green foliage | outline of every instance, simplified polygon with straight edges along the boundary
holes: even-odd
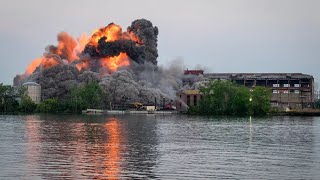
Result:
[[[55,113],[62,112],[63,110],[63,108],[59,102],[58,99],[47,99],[45,100],[38,105],[36,109],[36,112],[43,113]]]
[[[103,108],[104,103],[103,102],[105,95],[102,90],[100,86],[96,82],[92,82],[83,86],[75,88],[71,91],[70,98],[66,103],[66,105],[70,111],[74,112],[78,112],[84,109],[91,108]]]
[[[267,88],[258,86],[259,87],[254,88],[254,89],[252,92],[252,113],[255,114],[261,115],[265,114],[270,111],[271,105],[270,101],[271,95],[271,91],[268,89]]]
[[[29,96],[26,95],[22,95],[21,97],[21,101],[19,107],[19,111],[21,112],[28,113],[32,113],[36,110],[37,106],[32,100]]]
[[[3,112],[16,112],[19,104],[18,103],[16,100],[16,95],[14,87],[13,87],[9,85],[3,85],[1,82],[0,87],[0,111]]]
[[[48,99],[44,101],[38,105],[36,110],[37,112],[46,113],[68,113],[72,112],[77,113],[81,112],[81,110],[89,108],[102,108],[103,106],[103,102],[104,94],[100,86],[95,82],[93,82],[79,87],[75,87],[69,94],[69,98],[64,100],[52,99]]]
[[[320,99],[319,99],[315,101],[315,107],[319,109],[320,107]]]
[[[250,113],[250,93],[249,89],[243,86],[238,86],[235,88],[235,92],[233,98],[231,99],[231,103],[232,107],[231,108],[233,113],[231,114],[244,115]]]
[[[189,114],[196,114],[219,115],[234,115],[257,114],[264,114],[268,112],[270,108],[270,100],[271,92],[269,89],[262,87],[257,87],[251,91],[247,87],[238,85],[230,81],[226,81],[216,80],[218,81],[213,81],[206,87],[200,90],[205,95],[202,101],[200,101],[199,106],[194,107],[190,107],[188,111]]]

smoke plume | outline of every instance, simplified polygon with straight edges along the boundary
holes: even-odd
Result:
[[[46,47],[42,57],[35,59],[27,68],[25,74],[17,75],[14,79],[14,85],[20,85],[25,82],[30,81],[39,83],[42,87],[42,95],[43,99],[53,98],[66,99],[72,88],[92,82],[97,82],[108,96],[105,102],[111,102],[114,104],[126,102],[127,103],[133,102],[152,103],[157,99],[164,97],[174,100],[176,91],[182,86],[181,76],[183,69],[181,61],[175,61],[167,67],[158,67],[158,63],[157,59],[158,55],[157,44],[158,28],[149,21],[145,19],[139,19],[132,22],[132,24],[123,32],[121,27],[113,23],[101,28],[94,30],[90,37],[84,34],[76,40],[67,33],[63,32],[59,33],[57,37],[58,45],[50,45]]]

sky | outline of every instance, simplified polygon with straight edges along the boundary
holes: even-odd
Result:
[[[105,26],[112,22],[121,25],[124,31],[134,20],[144,18],[149,20],[159,28],[158,45],[159,56],[158,63],[163,66],[175,59],[183,59],[185,66],[190,69],[197,67],[202,67],[208,72],[218,73],[225,72],[251,72],[255,73],[272,72],[286,73],[299,72],[313,75],[317,82],[320,78],[320,0],[199,0],[195,1],[177,0],[124,0],[120,1],[98,0],[30,0],[26,1],[18,0],[0,0],[0,83],[11,84],[15,75],[24,73],[27,66],[34,59],[42,56],[45,47],[50,44],[57,44],[56,35],[64,30],[76,38],[84,32],[90,34],[94,29]]]

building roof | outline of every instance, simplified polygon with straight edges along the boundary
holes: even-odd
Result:
[[[189,95],[192,95],[203,94],[199,91],[201,90],[185,90],[181,91],[181,93]]]
[[[24,86],[39,86],[41,85],[35,82],[27,82],[21,85]]]
[[[193,75],[197,75],[202,74],[205,72],[202,70],[190,70],[186,69],[188,70],[184,70],[184,74],[186,75],[190,74]]]
[[[313,79],[313,76],[307,74],[297,73],[205,73],[204,76],[208,78],[215,79],[257,79]]]

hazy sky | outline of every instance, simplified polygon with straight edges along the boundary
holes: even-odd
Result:
[[[182,58],[189,69],[199,65],[207,68],[212,72],[299,72],[311,74],[319,81],[320,75],[320,0],[192,0],[134,0],[111,1],[102,0],[0,0],[0,82],[11,84],[14,76],[19,73],[24,73],[26,66],[34,59],[42,55],[46,46],[50,44],[56,44],[56,35],[62,31],[69,32],[73,37],[77,37],[84,32],[90,34],[94,28],[105,26],[111,22],[121,25],[124,30],[130,25],[133,20],[140,18],[148,19],[159,28],[158,44],[159,56],[159,64],[164,64],[175,58]]]

